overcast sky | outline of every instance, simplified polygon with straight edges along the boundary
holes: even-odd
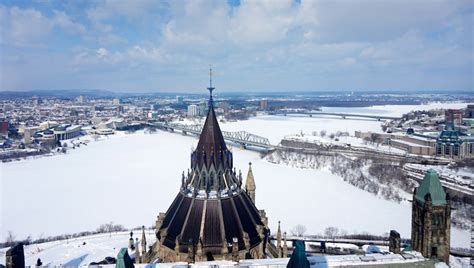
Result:
[[[0,4],[0,90],[69,89],[103,89],[127,92],[198,92],[207,87],[209,63],[215,70],[215,86],[222,91],[407,90],[474,90],[473,49],[474,0],[438,1],[434,0],[342,1],[274,0],[252,1],[179,1],[132,0],[56,1],[41,0],[19,1],[2,0]]]

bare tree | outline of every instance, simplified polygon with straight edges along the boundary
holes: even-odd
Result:
[[[320,132],[320,136],[323,137],[325,137],[327,133],[327,131],[325,130],[321,130]]]
[[[333,239],[337,236],[339,232],[338,228],[334,227],[330,226],[332,227],[327,227],[324,232],[325,236],[329,238]]]
[[[126,229],[122,226],[124,225],[116,224],[112,223],[114,222],[109,222],[111,223],[102,224],[97,228],[97,232],[100,233],[108,233],[120,231],[124,231]]]
[[[6,244],[9,246],[13,246],[13,245],[15,242],[15,238],[16,238],[12,231],[8,231],[8,234],[6,240]]]
[[[304,234],[307,230],[307,228],[303,225],[299,224],[295,226],[291,231],[291,233],[292,235],[300,237],[304,235]]]

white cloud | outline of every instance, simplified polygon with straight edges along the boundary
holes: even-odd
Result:
[[[33,9],[21,9],[17,7],[8,8],[0,7],[1,11],[1,28],[2,44],[21,46],[34,46],[43,41],[42,38],[51,32],[54,25],[54,23],[37,11]]]
[[[10,8],[6,7],[0,6],[0,23],[1,44],[22,47],[37,47],[44,46],[45,38],[49,36],[55,27],[57,27],[70,32],[82,34],[86,31],[84,26],[74,22],[63,12],[57,11],[53,11],[54,15],[51,17],[47,17],[37,10],[32,8],[24,9],[14,6]]]
[[[54,16],[52,20],[53,20],[53,24],[59,27],[72,33],[86,34],[86,27],[81,24],[72,21],[71,19],[65,12],[61,11],[53,10]]]
[[[99,0],[95,2],[95,7],[87,11],[88,18],[95,21],[100,21],[110,19],[117,16],[124,16],[138,18],[142,17],[144,14],[154,10],[163,4],[153,0],[136,0],[132,1],[116,0]]]
[[[286,38],[291,27],[294,27],[296,13],[297,11],[293,5],[291,0],[283,0],[279,1],[242,1],[241,5],[230,19],[229,30],[230,39],[237,43],[260,43],[280,41]]]
[[[96,51],[97,53],[97,57],[100,59],[105,59],[109,53],[108,52],[105,48],[100,48]]]
[[[84,77],[106,73],[101,79],[103,84],[116,85],[117,81],[114,77],[106,78],[113,73],[123,78],[135,75],[136,87],[150,88],[149,83],[163,79],[181,81],[183,73],[189,76],[186,85],[198,83],[196,73],[203,72],[211,62],[221,73],[222,87],[237,89],[242,88],[279,89],[296,86],[302,89],[317,89],[321,85],[339,87],[348,87],[352,85],[379,86],[384,80],[390,83],[397,79],[383,74],[404,75],[397,83],[420,85],[433,69],[446,71],[446,80],[459,77],[458,73],[472,72],[473,55],[472,50],[472,2],[424,1],[334,1],[302,0],[300,4],[292,0],[264,1],[242,0],[240,5],[232,7],[226,1],[214,0],[157,2],[145,0],[133,1],[104,0],[91,3],[92,7],[80,16],[70,16],[64,11],[53,11],[49,17],[34,9],[0,8],[2,42],[20,46],[43,43],[57,28],[69,33],[80,33],[84,38],[69,52],[64,52],[65,61],[53,69],[65,73],[70,69]],[[370,80],[372,74],[377,74],[377,83],[365,83],[364,79]],[[23,63],[31,61],[23,55],[12,55],[12,59],[21,58]],[[465,78],[461,81],[452,81],[457,85],[468,85],[469,79]],[[12,60],[7,63],[11,70],[19,61]],[[441,81],[439,76],[432,81]],[[41,65],[38,60],[31,63]]]

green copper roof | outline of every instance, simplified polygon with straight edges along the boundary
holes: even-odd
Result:
[[[446,204],[446,194],[439,179],[438,173],[434,169],[429,169],[426,173],[421,183],[416,192],[415,198],[423,203],[424,203],[425,199],[424,198],[427,193],[431,194],[432,204],[435,205],[442,205]]]

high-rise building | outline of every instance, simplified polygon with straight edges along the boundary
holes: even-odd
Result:
[[[207,117],[197,146],[191,155],[191,169],[187,172],[183,172],[179,192],[166,213],[160,213],[156,223],[156,232],[157,240],[144,260],[151,262],[159,258],[162,262],[169,262],[184,261],[189,262],[211,260],[237,260],[247,258],[264,258],[265,250],[268,233],[267,221],[265,212],[257,209],[253,201],[255,194],[250,192],[255,190],[248,181],[248,189],[244,190],[242,186],[242,172],[237,173],[233,165],[233,155],[226,145],[215,114],[212,96],[212,84],[211,82]],[[249,175],[253,180],[253,174],[249,170]]]
[[[159,109],[160,107],[160,105],[158,104],[150,104],[150,110],[155,111]]]
[[[86,101],[86,97],[82,95],[81,95],[77,97],[77,102],[80,103],[85,103]]]
[[[464,113],[465,112],[461,109],[447,109],[445,112],[445,121],[447,125],[449,124],[453,124],[454,126],[458,126],[462,125],[462,120]]]
[[[471,104],[466,106],[468,107],[465,109],[465,117],[468,118],[474,118],[474,105]]]
[[[267,99],[264,99],[260,100],[260,109],[263,110],[267,110],[268,108],[268,101]]]
[[[7,121],[0,121],[0,135],[4,136],[8,136],[9,126],[9,122]]]
[[[41,99],[39,97],[35,96],[32,98],[32,102],[33,106],[37,106],[41,103]]]
[[[202,104],[198,105],[192,104],[188,106],[188,110],[187,112],[188,116],[193,117],[197,117],[206,115],[205,114],[205,110],[206,110],[205,106],[201,105]]]
[[[113,105],[120,105],[121,104],[121,100],[118,98],[114,98],[112,102]]]
[[[178,104],[182,104],[183,102],[183,96],[177,96],[176,99],[176,103]]]
[[[419,187],[414,189],[412,207],[412,226],[411,233],[412,249],[421,253],[425,258],[437,258],[449,264],[450,246],[450,227],[451,223],[450,202],[449,195],[446,194],[442,186],[436,171],[430,168],[426,173]]]
[[[187,114],[192,117],[197,116],[198,111],[197,106],[198,105],[192,104],[190,105],[188,105]]]

